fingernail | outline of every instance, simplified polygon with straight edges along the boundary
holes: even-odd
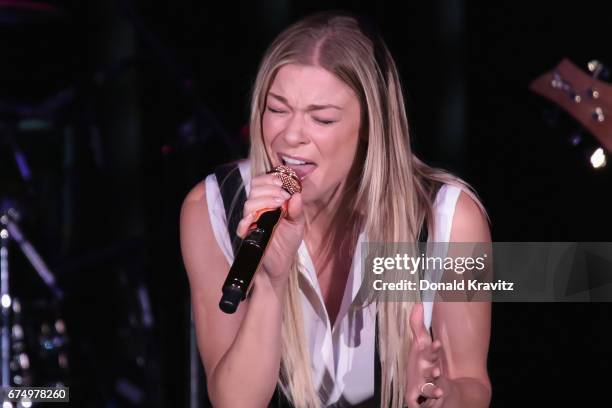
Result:
[[[277,197],[274,199],[277,203],[281,203],[282,204],[285,200],[285,199]]]
[[[291,193],[290,195],[287,191],[283,190],[281,194],[282,194],[285,199],[289,199],[291,197]]]
[[[283,184],[282,180],[278,179],[280,178],[275,178],[274,180],[274,184],[278,186],[283,186]]]

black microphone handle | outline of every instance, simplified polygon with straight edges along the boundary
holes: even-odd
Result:
[[[226,313],[230,314],[235,312],[240,302],[246,298],[247,290],[264,254],[267,245],[272,235],[274,229],[282,214],[281,208],[279,208],[262,213],[256,222],[256,227],[250,231],[242,242],[222,288],[222,296],[219,305],[220,309]]]

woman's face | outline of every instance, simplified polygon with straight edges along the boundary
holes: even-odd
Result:
[[[327,199],[346,179],[356,154],[359,139],[360,119],[360,108],[358,99],[352,89],[332,74],[321,67],[289,64],[280,68],[275,77],[267,95],[262,124],[264,141],[273,166],[284,164],[294,169],[302,180],[304,203]]]

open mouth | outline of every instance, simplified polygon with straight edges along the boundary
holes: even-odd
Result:
[[[300,178],[300,180],[304,180],[310,173],[316,169],[317,165],[314,163],[307,160],[307,159],[290,156],[284,154],[278,153],[278,156],[281,161],[283,165],[287,166],[293,169]]]

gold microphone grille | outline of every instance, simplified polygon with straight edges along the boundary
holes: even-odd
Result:
[[[301,192],[302,188],[299,178],[293,169],[289,167],[281,165],[274,168],[272,171],[283,183],[283,188],[292,195],[297,192]]]

